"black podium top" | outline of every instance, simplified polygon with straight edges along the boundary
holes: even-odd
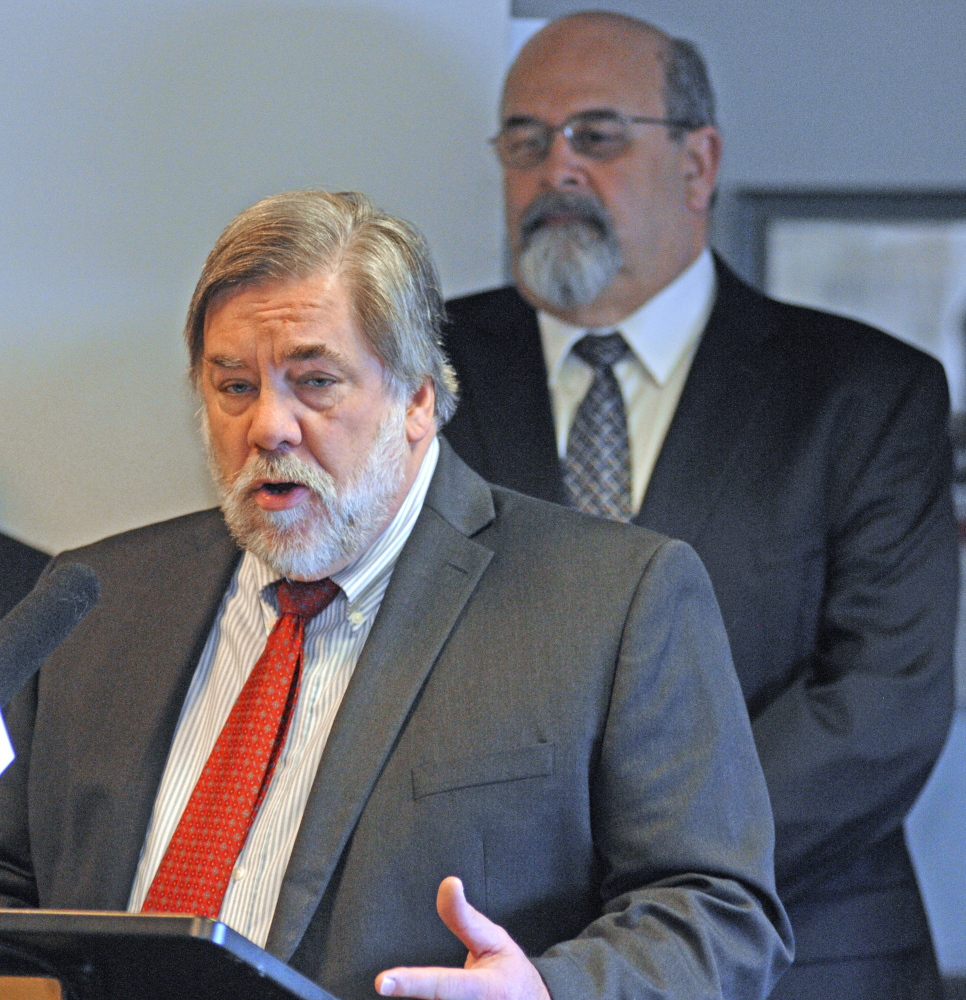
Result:
[[[335,1000],[326,991],[219,921],[194,916],[13,909],[0,909],[0,975],[24,976],[41,975],[61,980],[66,1000]]]

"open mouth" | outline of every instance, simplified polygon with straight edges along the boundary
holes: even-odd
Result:
[[[310,489],[301,483],[289,481],[276,482],[268,481],[260,484],[253,490],[253,499],[262,509],[270,511],[284,510],[296,507],[305,501],[310,495]]]

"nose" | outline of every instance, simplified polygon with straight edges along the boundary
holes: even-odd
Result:
[[[293,398],[270,387],[263,386],[250,411],[251,419],[248,435],[248,444],[250,448],[265,452],[287,452],[299,445],[302,439],[302,432],[298,414],[298,402]]]
[[[547,187],[559,190],[568,190],[579,189],[589,185],[584,158],[573,150],[562,130],[559,129],[553,134],[548,152],[543,164],[544,180]]]

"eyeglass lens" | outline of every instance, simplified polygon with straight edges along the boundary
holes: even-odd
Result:
[[[629,122],[622,116],[612,111],[592,111],[574,115],[562,125],[554,127],[537,120],[510,121],[504,125],[496,139],[496,146],[499,157],[505,165],[518,168],[536,165],[547,156],[555,133],[561,130],[574,152],[596,160],[606,160],[619,154],[630,143]]]

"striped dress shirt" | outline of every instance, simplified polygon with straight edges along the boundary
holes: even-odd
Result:
[[[271,783],[232,874],[218,919],[261,946],[267,939],[281,885],[317,768],[335,717],[382,600],[397,559],[420,512],[438,458],[439,444],[434,438],[406,500],[382,535],[358,559],[332,577],[342,590],[333,602],[306,626],[303,653],[303,680],[290,730]],[[138,912],[211,750],[278,617],[274,585],[279,576],[249,552],[245,553],[225,594],[186,697],[157,795],[128,905],[129,910]]]

